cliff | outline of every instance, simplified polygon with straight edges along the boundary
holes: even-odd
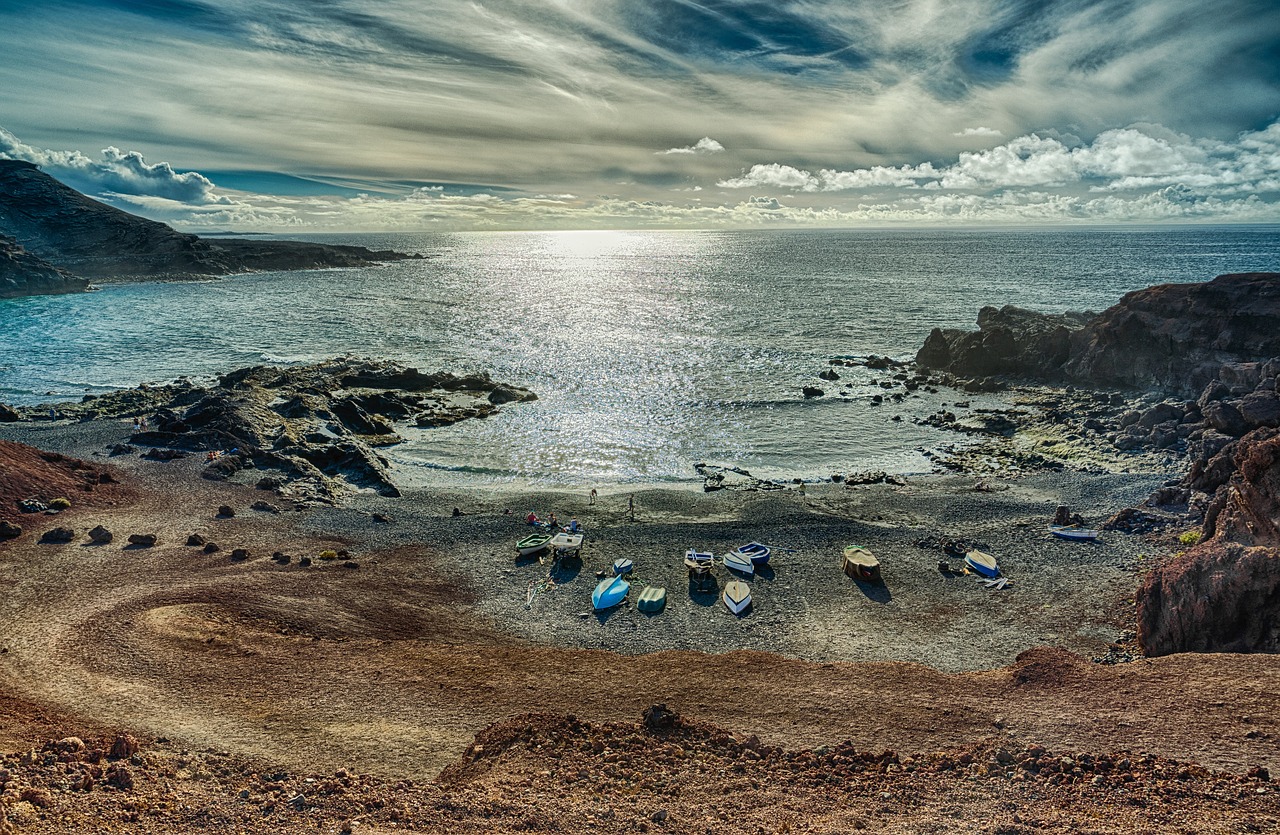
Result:
[[[87,288],[88,282],[50,264],[28,252],[13,239],[0,234],[0,299],[25,296],[79,292]]]
[[[26,251],[55,267],[84,278],[116,281],[194,278],[257,271],[361,266],[384,261],[416,257],[389,251],[373,251],[360,247],[281,241],[204,239],[106,205],[77,192],[25,161],[0,160],[0,233],[15,239]]]
[[[918,365],[963,376],[1011,375],[1049,381],[1158,390],[1194,397],[1212,380],[1231,376],[1230,367],[1280,356],[1280,273],[1225,274],[1205,283],[1160,285],[1129,293],[1115,305],[1097,316],[1088,313],[1042,314],[1011,307],[983,309],[979,315],[977,332],[934,329],[916,356]]]

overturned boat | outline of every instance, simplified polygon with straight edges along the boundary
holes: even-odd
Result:
[[[723,601],[730,612],[736,615],[740,614],[750,607],[752,602],[750,587],[744,582],[735,580],[726,584],[723,594]]]
[[[881,579],[879,560],[869,550],[857,545],[849,545],[844,548],[843,557],[843,572],[850,578],[867,581],[875,581]]]
[[[984,552],[975,549],[967,552],[964,559],[965,566],[974,572],[984,577],[995,578],[1001,574],[995,557]]]
[[[626,598],[629,591],[629,583],[620,577],[605,578],[597,585],[592,594],[593,607],[598,611],[608,609],[618,605]]]

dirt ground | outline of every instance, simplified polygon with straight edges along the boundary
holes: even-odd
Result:
[[[696,781],[702,817],[599,816],[626,797],[660,798],[662,788],[570,781],[532,752],[417,799],[435,810],[400,820],[341,803],[291,822],[254,804],[254,815],[205,821],[175,811],[185,793],[233,809],[244,781],[268,766],[292,774],[364,774],[372,798],[409,779],[415,785],[458,763],[484,729],[528,712],[575,716],[587,722],[633,721],[652,703],[795,753],[848,741],[858,751],[892,750],[902,757],[965,750],[1103,752],[1128,751],[1202,765],[1205,783],[1163,809],[1191,808],[1255,768],[1280,769],[1280,663],[1272,656],[1184,655],[1106,666],[1079,655],[1104,646],[1126,627],[1126,599],[1136,584],[1141,542],[1087,553],[1043,541],[1041,529],[1017,525],[1061,500],[1094,514],[1145,486],[1133,481],[1021,482],[993,494],[974,493],[960,482],[911,485],[906,493],[852,491],[766,499],[641,493],[639,522],[631,523],[614,504],[585,519],[600,552],[587,554],[581,580],[523,603],[538,564],[516,567],[503,508],[573,504],[565,496],[440,493],[387,502],[360,498],[344,509],[273,512],[249,510],[262,491],[197,479],[191,462],[159,463],[117,458],[113,474],[136,498],[115,506],[74,506],[56,518],[23,514],[24,536],[0,545],[0,687],[9,700],[0,714],[0,749],[21,752],[61,736],[131,730],[154,752],[136,770],[155,775],[153,808],[169,791],[171,818],[110,805],[110,819],[140,831],[217,831],[215,821],[257,832],[338,826],[355,816],[366,827],[445,828],[489,808],[495,830],[553,827],[521,824],[541,797],[569,793],[567,829],[673,826],[683,831],[734,831],[732,809],[713,797],[745,780],[713,750],[700,766],[663,764],[669,782]],[[637,548],[641,575],[669,582],[656,566],[682,553],[699,519],[716,521],[718,534],[698,539],[716,548],[761,527],[801,553],[881,534],[893,601],[878,601],[853,585],[819,582],[826,558],[781,560],[752,618],[738,620],[677,593],[666,620],[578,618],[599,568],[616,548]],[[1161,830],[1158,817],[1125,818],[1140,828],[1118,829],[1106,820],[1104,800],[1083,790],[1058,800],[1038,782],[964,771],[961,777],[896,776],[887,790],[924,793],[936,814],[1022,826],[1005,806],[1031,801],[1051,829],[1050,809],[1095,832]],[[938,554],[910,545],[910,536],[940,527],[999,546],[1018,585],[1003,596],[936,572]],[[749,785],[750,831],[776,822],[799,796],[789,828],[858,828],[815,805],[831,788],[788,778],[789,763],[755,781],[787,787],[785,799]],[[74,831],[95,813],[82,795],[60,790],[68,769],[29,756],[25,780],[44,780],[52,804],[25,804],[15,818],[20,832]],[[27,437],[47,448],[89,456],[109,441],[109,426]],[[1275,821],[1266,782],[1253,777],[1246,803],[1211,806],[1239,823]],[[180,778],[192,753],[223,758],[224,780]],[[923,811],[906,829],[860,812],[866,825],[886,831],[950,831]],[[74,527],[78,540],[63,546],[36,542],[45,524]],[[698,618],[715,612],[707,627],[709,653],[680,640]],[[941,593],[956,601],[924,627],[912,627]],[[101,523],[117,534],[110,545],[90,545],[83,533]],[[216,554],[184,544],[193,532],[220,543]],[[155,533],[155,547],[126,546],[129,533]],[[893,661],[860,650],[881,635]],[[627,765],[595,749],[599,770]],[[1099,577],[1082,588],[1066,581],[1086,571]],[[465,502],[471,516],[451,520],[446,510]],[[349,551],[351,559],[320,560],[325,549]],[[792,598],[773,592],[792,573]],[[372,522],[374,508],[394,515],[391,523]],[[237,508],[234,518],[215,518],[223,503]],[[972,637],[979,622],[993,624],[990,636]],[[286,566],[269,559],[276,550],[292,557]],[[523,800],[503,801],[517,785]]]

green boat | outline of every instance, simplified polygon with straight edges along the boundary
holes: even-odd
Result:
[[[552,538],[552,534],[548,533],[534,533],[518,541],[515,547],[520,556],[529,556],[547,548]]]
[[[657,613],[664,609],[666,601],[666,593],[664,588],[651,586],[645,588],[638,597],[637,606],[640,612],[651,613]]]

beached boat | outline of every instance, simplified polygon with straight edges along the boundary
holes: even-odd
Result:
[[[639,611],[646,613],[654,613],[662,611],[666,603],[666,592],[664,588],[651,586],[645,588],[640,594],[637,599],[637,607]]]
[[[1055,536],[1063,539],[1075,541],[1091,541],[1096,540],[1099,536],[1099,531],[1074,527],[1066,527],[1050,526],[1050,533]]]
[[[552,535],[548,533],[535,533],[527,536],[517,542],[515,547],[520,556],[528,556],[539,552],[547,547],[552,539]]]
[[[629,589],[629,583],[620,577],[605,578],[597,585],[592,594],[593,607],[597,610],[604,610],[620,604],[627,596]]]
[[[575,553],[581,549],[582,543],[584,538],[582,534],[573,534],[562,532],[553,536],[548,545],[558,553],[563,554]]]
[[[1000,571],[996,559],[991,555],[978,550],[970,550],[965,554],[964,562],[967,567],[976,573],[989,578],[999,577]]]
[[[684,565],[689,569],[691,573],[698,575],[705,575],[712,571],[714,564],[714,555],[710,552],[698,552],[693,549],[688,549],[685,554]]]
[[[727,554],[722,558],[723,565],[728,569],[746,575],[754,575],[754,565],[749,557],[735,551]]]
[[[750,587],[744,582],[735,580],[726,584],[723,594],[723,599],[727,608],[734,614],[742,614],[751,604],[751,596]]]
[[[632,571],[633,567],[633,560],[626,558],[619,558],[613,562],[613,571],[616,576],[621,576]]]
[[[869,550],[857,545],[850,545],[845,547],[843,554],[843,570],[846,575],[854,579],[869,581],[880,579],[880,565],[878,560]]]
[[[733,552],[748,558],[756,566],[767,564],[771,555],[771,549],[767,546],[757,542],[752,542],[738,548]]]

